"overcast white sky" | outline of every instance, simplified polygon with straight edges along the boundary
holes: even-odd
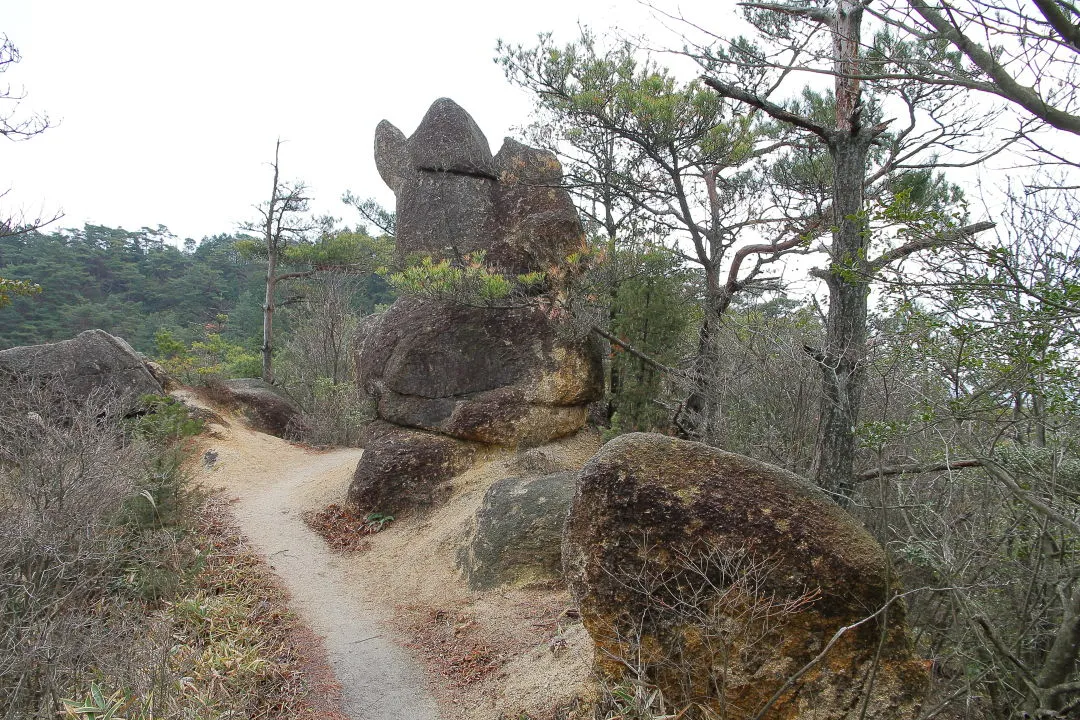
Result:
[[[0,27],[21,51],[23,60],[0,79],[27,92],[24,109],[47,112],[57,126],[26,142],[0,142],[0,189],[10,188],[3,210],[64,211],[59,227],[79,226],[85,222],[135,229],[163,224],[181,239],[233,231],[269,193],[269,162],[276,137],[283,138],[281,166],[287,177],[304,179],[313,190],[319,212],[330,212],[352,223],[358,218],[338,200],[346,189],[391,203],[394,197],[377,176],[372,156],[373,131],[383,117],[410,134],[434,98],[451,96],[475,117],[495,151],[512,128],[528,121],[529,98],[507,83],[493,60],[496,39],[531,43],[539,31],[554,31],[558,40],[573,40],[578,21],[600,31],[613,26],[658,35],[662,30],[643,7],[632,0],[546,0],[531,2],[385,0],[380,2],[245,0],[189,0],[183,3],[122,0],[5,0]],[[731,20],[734,2],[682,2],[685,11],[705,26]]]

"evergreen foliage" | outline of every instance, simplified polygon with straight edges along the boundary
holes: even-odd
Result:
[[[198,336],[195,328],[214,321],[220,313],[234,316],[229,339],[241,343],[258,330],[258,321],[248,328],[247,316],[258,313],[260,278],[258,270],[242,263],[233,246],[234,238],[224,234],[206,238],[199,245],[181,250],[170,243],[174,238],[164,226],[133,231],[89,224],[80,229],[68,229],[46,234],[36,232],[0,237],[0,271],[11,280],[33,279],[42,292],[30,297],[15,297],[0,315],[0,348],[62,340],[88,329],[99,328],[122,337],[143,353],[153,351],[155,333],[164,326],[188,342]]]

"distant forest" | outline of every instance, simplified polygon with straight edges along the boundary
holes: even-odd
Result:
[[[255,351],[261,343],[261,307],[265,285],[265,264],[243,260],[234,248],[238,236],[221,234],[176,246],[176,238],[163,226],[132,231],[89,224],[80,229],[67,229],[46,233],[35,232],[0,237],[0,277],[31,280],[41,286],[43,292],[31,297],[17,297],[0,315],[0,349],[67,339],[87,329],[100,328],[128,340],[137,350],[153,355],[155,333],[164,328],[182,341],[197,338],[208,323],[220,324],[220,315],[229,317],[220,331],[225,340]],[[386,284],[374,276],[361,285],[353,301],[357,311],[371,312],[376,304],[392,301]],[[288,314],[279,315],[282,330],[287,329]]]

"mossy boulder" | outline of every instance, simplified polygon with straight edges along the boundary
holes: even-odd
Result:
[[[502,585],[518,585],[555,580],[561,577],[561,541],[564,524],[577,481],[577,472],[562,472],[547,475],[503,478],[492,484],[485,494],[482,505],[475,514],[468,535],[458,554],[458,563],[471,589],[487,589]]]
[[[771,720],[865,718],[895,720],[915,717],[928,680],[922,663],[913,656],[901,601],[896,599],[884,552],[857,521],[802,479],[780,468],[703,445],[654,434],[634,433],[611,440],[582,470],[564,534],[563,566],[587,627],[597,645],[600,671],[619,679],[632,667],[658,686],[674,708],[699,705],[728,718],[752,718],[778,693],[765,717]],[[818,656],[841,628],[847,628],[823,657]],[[788,679],[806,668],[798,679],[785,688]]]

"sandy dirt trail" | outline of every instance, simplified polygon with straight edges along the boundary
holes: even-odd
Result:
[[[214,424],[204,447],[218,456],[210,467],[202,466],[196,475],[208,488],[223,487],[227,497],[235,499],[232,509],[243,531],[260,550],[291,593],[291,607],[317,634],[324,636],[330,662],[342,690],[344,712],[356,720],[437,720],[441,717],[422,670],[406,651],[394,643],[386,616],[372,598],[377,577],[365,577],[351,568],[348,558],[333,553],[303,521],[302,513],[342,499],[361,450],[311,451],[248,429],[237,421],[227,428]]]

